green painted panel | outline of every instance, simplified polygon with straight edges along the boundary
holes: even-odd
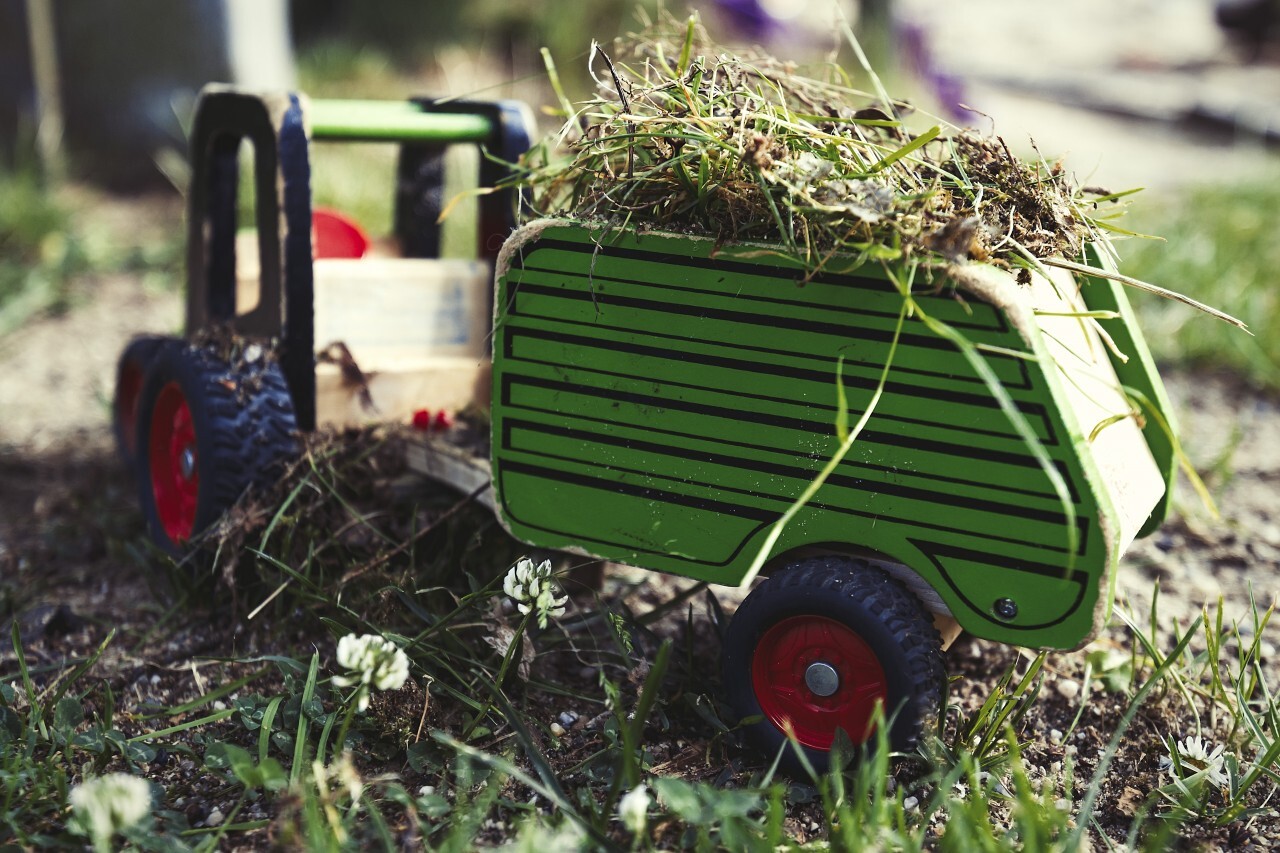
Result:
[[[493,466],[500,516],[515,536],[540,547],[575,548],[609,559],[722,583],[739,582],[771,527],[836,450],[836,368],[842,356],[845,392],[855,418],[871,398],[901,307],[901,295],[875,270],[811,278],[778,257],[716,249],[710,241],[661,235],[607,234],[568,224],[549,228],[512,256],[512,267],[499,277],[494,347]],[[783,534],[773,555],[807,546],[868,549],[911,568],[935,589],[966,628],[979,636],[1033,646],[1070,647],[1090,635],[1099,590],[1111,563],[1098,521],[1112,511],[1096,490],[1092,462],[1077,455],[1082,438],[1059,414],[1056,380],[1041,370],[1042,342],[1023,340],[996,308],[941,287],[918,300],[927,312],[954,324],[973,342],[1020,353],[1023,357],[993,354],[987,359],[1068,484],[1077,518],[1078,549],[1070,556],[1064,510],[1045,474],[972,368],[954,347],[917,320],[906,323],[884,396],[854,449]],[[991,610],[1005,596],[1019,602],[1018,616],[1002,621]]]

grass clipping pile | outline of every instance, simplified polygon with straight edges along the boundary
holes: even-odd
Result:
[[[832,60],[819,67],[824,78],[801,75],[796,66],[754,48],[732,53],[718,51],[694,15],[682,25],[667,16],[614,46],[614,57],[595,44],[588,63],[599,93],[579,110],[562,94],[548,54],[548,66],[567,121],[557,135],[531,149],[512,180],[524,191],[525,215],[602,221],[605,225],[709,236],[720,243],[761,243],[798,261],[810,272],[843,271],[869,261],[898,264],[967,282],[985,265],[1011,271],[1026,285],[1032,270],[1048,276],[1047,266],[1111,279],[1170,298],[1243,328],[1241,321],[1174,291],[1080,263],[1087,243],[1114,261],[1109,234],[1133,234],[1113,223],[1128,192],[1078,186],[1061,163],[1016,158],[1001,138],[981,136],[938,121],[918,134],[905,124],[915,110],[887,94],[848,28],[848,41],[877,92],[857,90],[846,70]]]
[[[694,18],[681,31],[669,20],[616,45],[617,60],[596,46],[590,61],[600,94],[573,114],[558,138],[531,151],[520,179],[527,189],[529,206],[539,216],[567,215],[629,226],[705,235],[722,242],[761,242],[779,246],[816,272],[837,254],[939,267],[973,259],[1001,266],[1033,267],[1044,257],[1078,258],[1086,241],[1098,240],[1101,228],[1083,209],[1118,198],[1101,190],[1075,188],[1060,164],[1028,163],[1013,156],[1000,138],[987,138],[938,124],[917,135],[903,124],[911,109],[881,91],[876,96],[854,89],[845,71],[834,63],[824,66],[827,79],[802,76],[795,67],[757,50],[729,54],[717,52]],[[569,160],[558,157],[561,142],[568,144]]]

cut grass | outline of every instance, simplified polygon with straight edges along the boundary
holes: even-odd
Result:
[[[1079,257],[1085,241],[1102,241],[1106,234],[1094,225],[1093,207],[1107,202],[1069,183],[1065,170],[1045,162],[1017,160],[1000,140],[978,137],[926,116],[927,129],[911,131],[910,107],[889,97],[878,85],[875,95],[857,91],[847,73],[833,62],[806,73],[756,49],[727,54],[713,44],[694,17],[683,23],[665,16],[624,42],[616,61],[597,45],[588,60],[601,94],[575,110],[562,95],[562,109],[574,111],[559,134],[531,151],[515,181],[528,191],[533,215],[601,219],[613,224],[707,234],[721,241],[761,241],[802,262],[808,270],[822,269],[837,251],[849,257],[936,267],[969,260],[1035,269],[1041,257]]]

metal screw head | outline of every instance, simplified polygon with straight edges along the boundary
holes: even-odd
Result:
[[[196,458],[194,448],[188,446],[182,450],[179,460],[179,469],[181,476],[185,479],[190,480],[194,474],[196,469]]]
[[[1010,598],[1000,598],[995,601],[992,608],[995,615],[999,618],[1006,621],[1014,619],[1018,613],[1018,607],[1015,601]]]
[[[839,675],[832,665],[825,662],[819,661],[811,664],[807,667],[804,676],[806,685],[812,693],[822,697],[828,697],[836,693],[841,685]]]

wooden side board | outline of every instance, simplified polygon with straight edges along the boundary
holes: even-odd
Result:
[[[406,422],[419,410],[455,412],[472,405],[488,407],[490,367],[487,359],[441,356],[402,361],[384,369],[365,372],[363,385],[350,379],[336,364],[319,364],[316,371],[318,423],[322,425],[345,426],[379,422]]]

